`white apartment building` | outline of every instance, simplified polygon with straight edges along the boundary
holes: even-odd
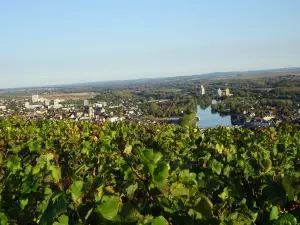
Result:
[[[32,102],[39,102],[39,95],[32,95]]]
[[[217,90],[217,94],[220,98],[222,95],[223,94],[221,89],[220,88]]]
[[[205,94],[205,89],[203,85],[201,85],[200,90],[200,94],[203,95]]]
[[[84,106],[89,106],[89,100],[84,100]]]

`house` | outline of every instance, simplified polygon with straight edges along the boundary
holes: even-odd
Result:
[[[108,118],[108,121],[111,122],[116,122],[124,120],[124,117],[115,117],[117,116]]]
[[[256,114],[253,112],[252,111],[249,115],[251,118],[255,117]]]
[[[224,96],[231,96],[230,93],[230,92],[229,88],[222,89],[218,88],[217,93],[217,94],[219,97]]]

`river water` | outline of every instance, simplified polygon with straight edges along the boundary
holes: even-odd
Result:
[[[209,107],[205,109],[201,109],[199,105],[197,107],[197,111],[196,116],[200,118],[200,121],[197,122],[197,126],[200,128],[206,128],[220,126],[232,126],[231,120],[231,116],[230,115],[222,116],[218,113],[212,113],[211,111],[211,107]]]

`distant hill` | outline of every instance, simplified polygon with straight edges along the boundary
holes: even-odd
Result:
[[[170,77],[154,78],[147,78],[137,79],[123,80],[107,81],[91,82],[79,83],[67,84],[51,85],[47,85],[31,87],[26,88],[60,88],[81,87],[100,87],[120,85],[136,84],[151,83],[156,83],[164,81],[186,80],[195,79],[207,79],[211,78],[231,76],[238,75],[242,76],[243,75],[253,75],[257,74],[258,75],[266,73],[281,72],[286,72],[299,71],[300,74],[300,67],[294,67],[290,68],[282,68],[262,70],[239,71],[221,72],[217,72],[202,74],[191,75],[179,76]],[[10,88],[10,90],[15,89],[22,89],[20,88]]]
[[[206,79],[211,78],[228,76],[237,75],[243,75],[260,74],[274,72],[284,72],[299,71],[300,73],[300,67],[295,67],[291,68],[281,68],[275,69],[259,70],[241,71],[221,72],[217,72],[202,74],[191,75],[179,76],[170,77],[156,78],[150,78],[134,79],[126,80],[106,81],[94,82],[80,83],[61,85],[56,85],[51,87],[64,87],[85,86],[91,86],[95,87],[116,85],[135,84],[149,83],[150,82],[152,83],[166,81],[179,80],[200,79]]]

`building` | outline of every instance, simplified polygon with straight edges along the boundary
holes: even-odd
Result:
[[[123,121],[124,119],[124,117],[115,117],[117,116],[108,118],[109,123],[110,122],[114,122]]]
[[[0,110],[5,110],[6,108],[6,106],[0,106]]]
[[[84,106],[89,106],[89,100],[84,100]]]
[[[96,107],[106,107],[107,106],[107,102],[96,102],[98,103],[94,103],[93,106]]]
[[[58,104],[62,101],[59,99],[55,99],[54,102],[53,108],[56,109],[63,107],[62,106],[61,104]]]
[[[225,95],[227,96],[231,95],[230,94],[229,88],[226,88],[225,91]]]
[[[49,106],[50,104],[50,100],[46,99],[45,100],[45,106]]]
[[[25,106],[26,109],[37,109],[38,108],[42,109],[45,108],[41,105],[30,105],[30,103],[29,102],[25,102],[24,106]]]
[[[39,102],[39,95],[32,95],[32,102]]]
[[[205,89],[203,85],[201,85],[200,90],[200,95],[204,95],[205,93]]]
[[[230,92],[229,88],[221,89],[220,88],[217,90],[217,94],[219,97],[224,96],[230,96],[231,95]]]
[[[89,109],[89,116],[90,118],[94,118],[95,114],[93,107],[90,106]]]
[[[217,94],[220,98],[222,95],[222,90],[219,88],[217,91]]]

